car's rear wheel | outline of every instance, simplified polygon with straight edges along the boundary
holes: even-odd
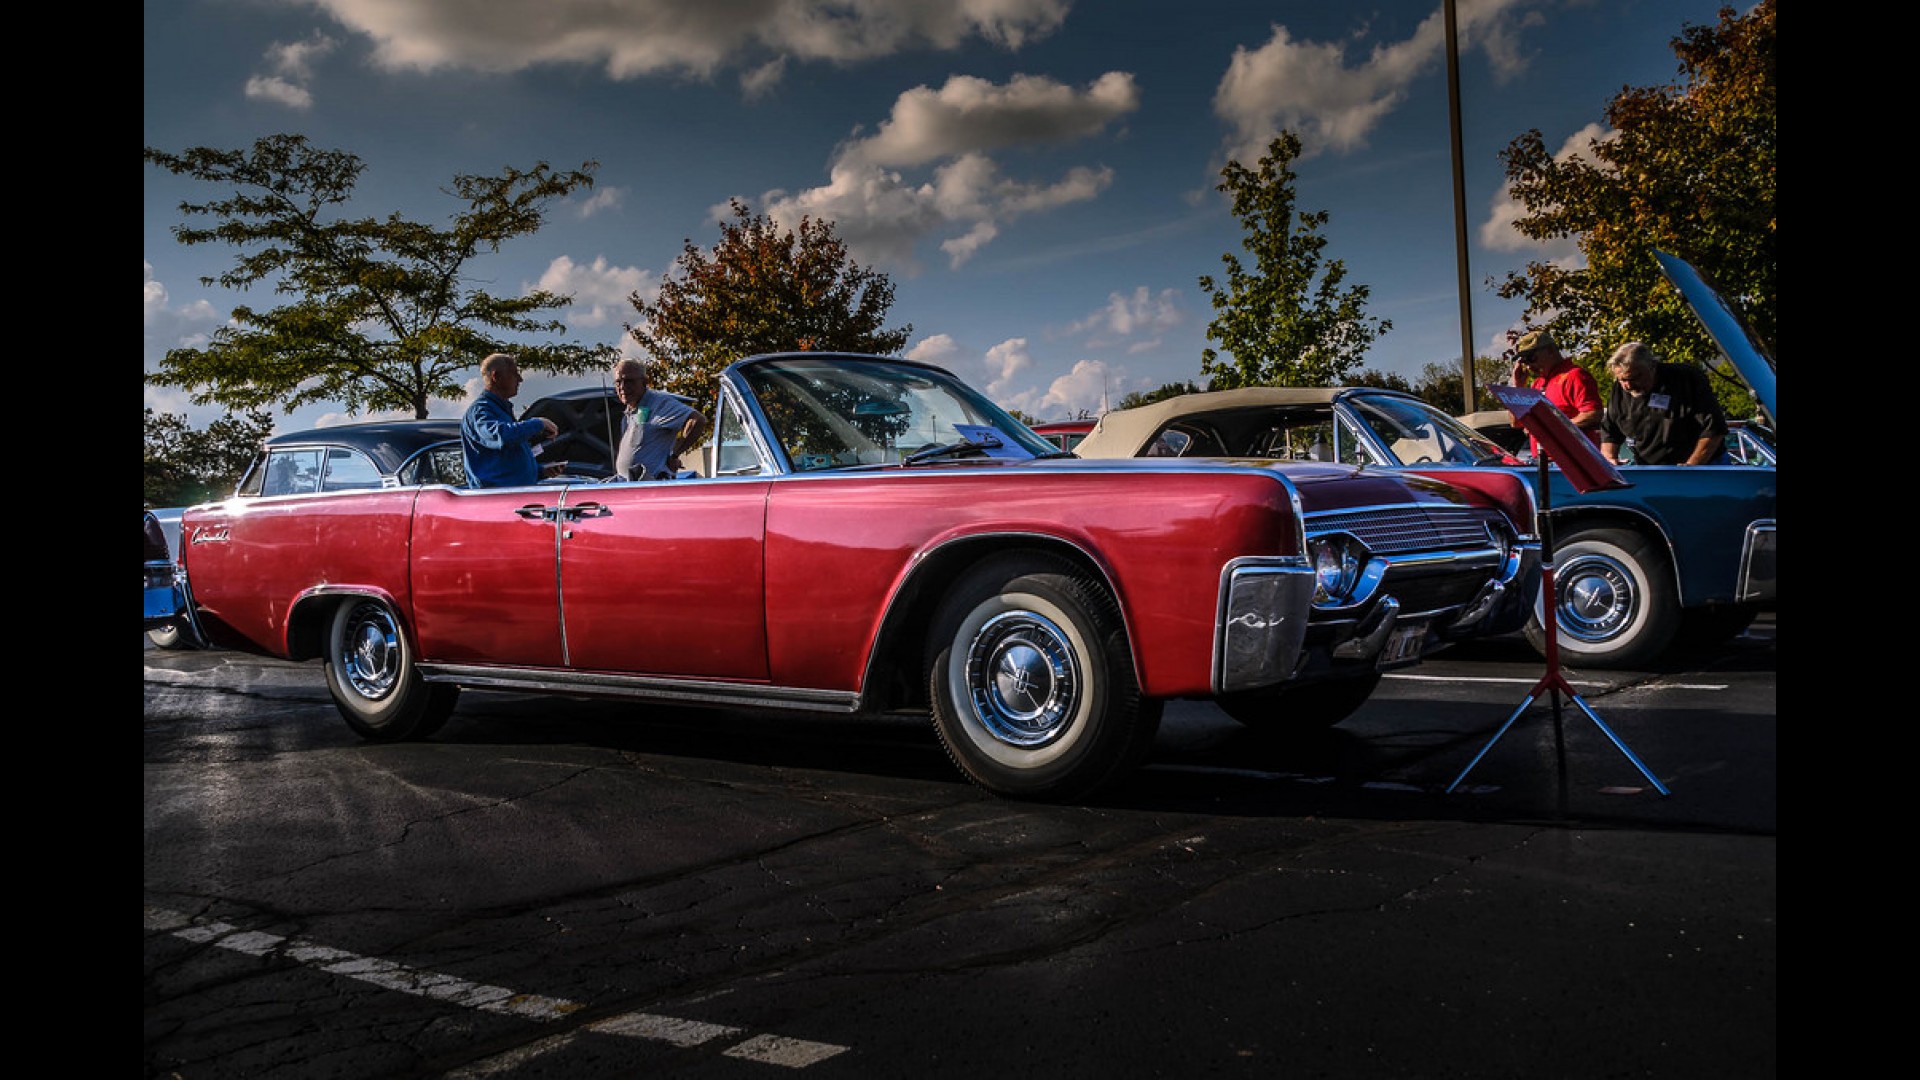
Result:
[[[1596,528],[1573,533],[1555,544],[1555,605],[1558,622],[1558,647],[1563,661],[1572,666],[1604,669],[1645,668],[1655,662],[1673,641],[1682,617],[1669,557],[1656,541],[1628,529]],[[1544,655],[1545,635],[1537,606],[1525,630],[1528,640]]]
[[[333,701],[351,729],[369,740],[394,741],[426,737],[441,728],[458,700],[457,685],[425,683],[416,666],[412,645],[389,605],[370,598],[352,598],[338,605],[332,617],[327,638],[326,679]]]
[[[1141,697],[1118,607],[1103,585],[1062,560],[1037,554],[993,557],[966,574],[943,601],[933,621],[928,675],[936,732],[957,768],[981,787],[1009,797],[1057,800],[1078,799],[1120,778],[1145,761],[1157,730],[1163,703]]]
[[[198,647],[190,636],[174,625],[146,631],[147,638],[157,648],[168,650],[192,650]]]
[[[1377,671],[1354,677],[1335,679],[1268,691],[1227,694],[1215,699],[1220,708],[1236,721],[1251,728],[1306,731],[1326,728],[1338,724],[1364,705],[1383,678]]]

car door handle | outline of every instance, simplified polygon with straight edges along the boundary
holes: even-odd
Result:
[[[595,502],[587,502],[565,508],[565,513],[575,519],[610,516],[613,512],[611,507]]]
[[[529,520],[537,519],[551,521],[555,520],[561,512],[555,506],[543,506],[539,504],[527,504],[514,511],[516,515]]]

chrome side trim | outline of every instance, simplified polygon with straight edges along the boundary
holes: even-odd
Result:
[[[1215,631],[1212,681],[1215,694],[1255,689],[1280,683],[1292,677],[1298,665],[1307,629],[1316,577],[1304,558],[1296,557],[1236,558],[1223,567]]]
[[[1776,600],[1777,576],[1775,522],[1772,518],[1750,523],[1746,530],[1734,600],[1740,602]]]
[[[860,696],[855,692],[574,671],[457,664],[421,663],[417,666],[424,681],[460,684],[464,687],[633,698],[642,700],[746,708],[782,709],[847,714],[860,711]]]

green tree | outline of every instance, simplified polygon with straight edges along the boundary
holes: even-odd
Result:
[[[709,254],[687,240],[676,264],[678,275],[668,277],[651,303],[636,292],[630,298],[641,322],[625,326],[631,337],[656,358],[651,382],[660,389],[707,401],[716,394],[719,373],[731,362],[755,354],[788,351],[838,351],[892,356],[907,342],[912,326],[889,330],[882,327],[894,299],[894,286],[886,274],[855,264],[828,221],[803,217],[797,230],[782,230],[770,216],[754,215],[738,200],[730,201],[734,220],[720,223],[722,236]]]
[[[230,412],[201,430],[193,429],[182,414],[158,413],[147,406],[144,418],[144,502],[151,507],[183,506],[222,498],[231,494],[257,450],[272,431],[273,420],[265,410],[252,410],[241,416]]]
[[[1390,322],[1363,314],[1370,291],[1366,285],[1343,286],[1347,273],[1342,259],[1323,260],[1327,239],[1318,233],[1328,220],[1328,212],[1296,212],[1292,162],[1301,154],[1299,137],[1284,130],[1272,142],[1254,171],[1231,159],[1222,170],[1218,190],[1231,194],[1233,213],[1246,231],[1241,245],[1254,259],[1250,270],[1231,251],[1221,256],[1227,272],[1224,286],[1207,274],[1198,279],[1216,314],[1205,335],[1232,355],[1223,361],[1211,346],[1203,350],[1201,369],[1213,390],[1255,385],[1339,385],[1360,362],[1373,341],[1392,326]]]
[[[1343,381],[1342,385],[1375,387],[1396,390],[1410,393],[1414,392],[1414,385],[1405,377],[1397,373],[1380,371],[1372,369],[1362,369],[1351,374]]]
[[[281,134],[258,139],[249,151],[196,147],[177,154],[146,147],[145,161],[215,187],[225,196],[212,202],[179,205],[187,220],[172,231],[181,244],[223,243],[239,250],[232,268],[202,283],[243,290],[267,280],[289,303],[269,310],[237,306],[206,348],[170,349],[150,383],[188,389],[195,403],[246,409],[333,401],[349,412],[405,409],[424,419],[430,398],[459,398],[465,391],[455,377],[493,351],[512,351],[524,370],[579,375],[611,364],[613,346],[528,345],[499,334],[564,334],[565,325],[542,314],[569,304],[572,297],[539,290],[517,297],[498,297],[473,284],[468,262],[540,227],[549,202],[592,183],[593,161],[578,170],[558,173],[543,161],[527,172],[510,167],[498,176],[455,175],[450,193],[467,204],[444,229],[392,215],[383,219],[342,216],[365,164],[352,153],[314,149],[303,136]]]
[[[1717,26],[1688,26],[1672,41],[1681,80],[1677,85],[1622,89],[1606,107],[1607,136],[1590,141],[1585,158],[1555,161],[1537,129],[1522,135],[1501,152],[1511,192],[1527,211],[1514,226],[1531,239],[1575,239],[1585,259],[1576,269],[1538,261],[1508,275],[1497,290],[1504,299],[1525,298],[1527,322],[1549,328],[1570,356],[1583,353],[1590,368],[1626,340],[1643,340],[1667,360],[1698,363],[1714,371],[1719,352],[1656,266],[1651,250],[1662,249],[1689,261],[1710,278],[1770,351],[1776,329],[1776,177],[1775,0],[1761,0],[1745,16],[1722,7]],[[1738,406],[1747,395],[1730,387],[1722,400]]]
[[[1165,384],[1153,390],[1143,392],[1137,391],[1128,393],[1115,405],[1115,409],[1124,409],[1152,403],[1163,399],[1200,392],[1198,387],[1191,381]]]
[[[1424,364],[1409,390],[1423,400],[1452,414],[1464,399],[1461,370],[1457,362],[1435,363]],[[1486,388],[1490,385],[1508,383],[1511,372],[1511,362],[1488,356],[1476,356],[1474,363],[1475,410],[1491,410],[1504,408]]]

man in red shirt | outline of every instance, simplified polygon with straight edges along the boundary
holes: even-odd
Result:
[[[1537,389],[1598,447],[1600,442],[1604,403],[1597,381],[1593,375],[1564,356],[1553,337],[1545,329],[1526,332],[1516,343],[1514,352],[1515,362],[1511,374],[1511,385]],[[1530,447],[1537,460],[1540,446],[1530,437]]]

